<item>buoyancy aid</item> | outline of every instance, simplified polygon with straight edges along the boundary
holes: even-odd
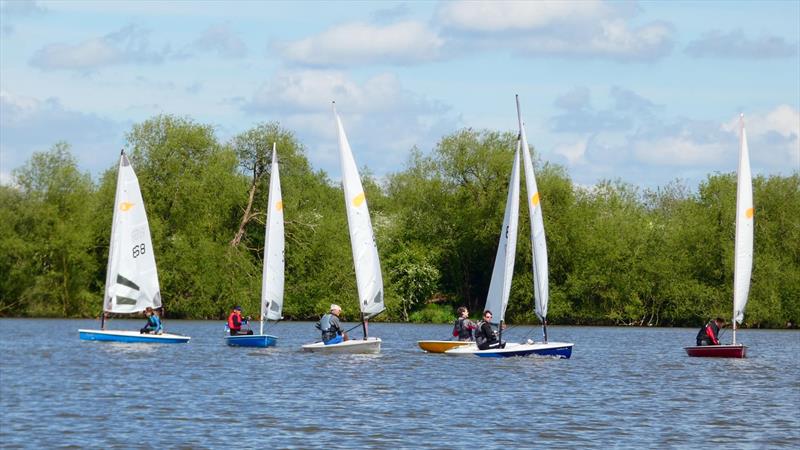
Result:
[[[339,332],[339,328],[332,323],[333,314],[329,313],[323,316],[317,326],[320,330],[322,334],[322,339],[324,343],[336,337]]]
[[[236,331],[240,331],[242,324],[241,312],[237,310],[232,312],[229,316],[227,326],[228,324],[229,329]]]

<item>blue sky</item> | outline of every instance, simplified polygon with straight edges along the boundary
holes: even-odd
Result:
[[[334,2],[0,1],[0,181],[9,182],[12,170],[24,164],[33,152],[46,150],[59,140],[69,141],[81,167],[94,175],[113,165],[132,125],[161,113],[183,115],[214,126],[223,141],[264,121],[277,120],[298,135],[313,166],[339,179],[335,132],[329,101],[335,99],[358,164],[381,176],[404,169],[412,145],[430,153],[440,138],[464,127],[513,130],[517,127],[514,94],[520,95],[529,138],[538,159],[565,166],[575,183],[588,186],[604,179],[617,179],[651,189],[680,178],[693,187],[709,173],[735,171],[738,146],[738,114],[744,112],[754,173],[788,175],[800,169],[800,1],[608,2],[585,0],[554,2]]]

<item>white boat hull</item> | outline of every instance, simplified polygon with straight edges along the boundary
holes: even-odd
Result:
[[[365,339],[355,339],[346,341],[336,344],[326,345],[322,342],[315,342],[317,343],[303,345],[302,348],[305,351],[320,353],[333,353],[356,354],[375,354],[380,353],[381,339],[379,338],[372,337]]]
[[[494,349],[480,350],[475,346],[467,346],[454,348],[445,352],[446,355],[455,356],[503,357],[514,357],[529,356],[550,357],[566,359],[570,358],[574,343],[556,342],[549,342],[547,343],[535,343],[531,344],[507,343],[504,349]]]
[[[187,343],[191,338],[188,336],[166,333],[158,334],[143,334],[137,331],[113,330],[99,330],[79,329],[80,340],[119,342],[132,343],[159,343],[163,344],[176,343]]]

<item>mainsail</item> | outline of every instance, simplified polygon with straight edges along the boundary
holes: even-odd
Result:
[[[508,190],[508,194],[501,232],[485,308],[493,312],[493,323],[497,324],[502,321],[508,304],[515,259],[518,225],[519,199],[519,170],[520,142],[518,139]]]
[[[535,313],[543,323],[546,321],[549,296],[547,251],[540,198],[535,177],[523,121],[521,117],[520,105],[518,95],[516,98],[520,138],[522,143],[523,163],[529,204],[531,236],[532,247],[533,275],[535,295]]]
[[[385,310],[383,295],[383,283],[377,248],[364,192],[358,171],[341,121],[334,108],[334,114],[336,118],[338,132],[342,179],[352,251],[354,261],[360,308],[365,320]]]
[[[104,311],[114,313],[133,313],[142,311],[148,307],[159,308],[161,304],[160,290],[150,231],[143,201],[137,177],[126,155],[122,152],[119,165],[110,242],[105,291]]]
[[[742,323],[745,307],[748,297],[753,259],[754,212],[753,202],[751,173],[746,133],[742,116],[741,121],[741,143],[739,155],[737,188],[735,245],[733,318],[736,323]]]
[[[263,320],[277,320],[281,319],[284,291],[284,251],[285,247],[284,234],[284,216],[279,174],[279,169],[275,144],[273,144],[272,162],[270,176],[270,187],[269,191],[267,219],[265,234],[264,260],[262,278],[261,316],[262,324],[261,334],[263,334]]]

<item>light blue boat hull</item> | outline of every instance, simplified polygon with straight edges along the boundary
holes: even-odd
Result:
[[[265,348],[275,346],[277,342],[277,337],[270,335],[240,335],[236,336],[230,336],[224,337],[228,346],[252,347]]]
[[[148,343],[165,344],[188,343],[191,338],[187,336],[166,333],[158,335],[152,334],[141,334],[135,331],[109,330],[91,330],[79,329],[80,340],[112,342],[133,343]]]

